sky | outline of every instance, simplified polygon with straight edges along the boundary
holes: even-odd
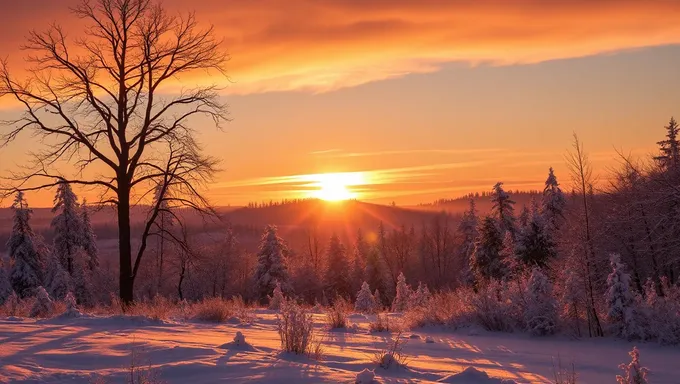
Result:
[[[241,1],[195,0],[189,3],[178,0],[166,0],[163,5],[171,12],[194,12],[201,25],[213,25],[231,59],[226,66],[230,79],[201,74],[187,81],[200,84],[217,83],[225,88],[222,96],[229,106],[231,120],[221,132],[206,121],[196,121],[205,151],[221,160],[221,170],[206,192],[216,205],[241,205],[252,201],[313,196],[325,173],[345,172],[341,176],[360,200],[408,205],[490,189],[499,180],[511,189],[540,189],[551,165],[567,189],[570,181],[563,159],[574,132],[582,139],[600,178],[606,179],[609,168],[616,166],[616,151],[649,157],[664,134],[663,127],[680,108],[680,1],[577,1],[441,1],[263,0]],[[7,58],[11,70],[22,74],[26,52],[19,49],[29,31],[55,23],[63,25],[71,38],[76,38],[84,26],[68,12],[79,0],[0,0],[0,57]],[[39,147],[27,134],[0,151],[0,175],[26,162],[26,151]],[[28,194],[33,206],[48,206],[51,202],[50,192]],[[0,97],[0,120],[17,112],[14,106]]]

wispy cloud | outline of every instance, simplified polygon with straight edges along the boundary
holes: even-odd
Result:
[[[233,1],[195,0],[191,4],[199,20],[213,23],[217,34],[225,39],[225,47],[233,57],[228,67],[234,83],[228,85],[228,92],[239,93],[297,90],[323,92],[411,74],[438,71],[447,63],[456,62],[503,64],[528,63],[614,52],[631,49],[680,43],[680,1],[600,0],[547,1],[543,0],[506,1],[488,0],[466,1],[459,0],[327,1],[290,0],[283,3],[278,0]],[[35,7],[35,2],[11,2],[3,5],[4,22],[0,26],[0,49],[18,70],[24,67],[19,47],[28,29],[44,27],[57,19],[66,26],[71,36],[76,37],[81,28],[78,19],[69,19],[68,8],[80,0],[64,0]],[[183,0],[166,0],[164,4],[171,12],[187,9]],[[214,77],[201,75],[195,81],[214,82]]]
[[[365,157],[384,156],[410,154],[424,154],[428,153],[435,154],[456,155],[490,153],[503,151],[503,149],[497,148],[476,148],[464,149],[415,149],[393,150],[370,151],[364,152],[345,152],[339,149],[312,152],[309,154],[330,157]]]

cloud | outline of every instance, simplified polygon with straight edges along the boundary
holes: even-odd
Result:
[[[323,92],[411,74],[437,71],[450,62],[484,63],[502,65],[578,57],[655,46],[680,43],[680,2],[648,0],[581,0],[559,1],[531,0],[510,1],[488,0],[467,1],[461,0],[368,0],[364,1],[346,0],[324,1],[300,0],[254,0],[246,1],[194,0],[190,5],[196,12],[199,21],[214,24],[217,34],[224,37],[225,47],[233,58],[227,66],[234,84],[227,84],[228,92],[245,94],[272,91],[304,90],[314,92]],[[40,2],[28,0],[3,5],[4,21],[0,26],[0,49],[18,69],[23,67],[17,48],[30,28],[41,28],[56,20],[70,27],[71,37],[79,31],[78,20],[68,20],[67,9],[77,1]],[[165,5],[172,12],[188,10],[186,1],[166,0]],[[204,76],[194,80],[210,82],[214,77]]]

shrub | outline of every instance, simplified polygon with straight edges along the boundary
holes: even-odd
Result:
[[[49,317],[54,311],[54,304],[46,290],[41,286],[37,288],[36,295],[36,299],[34,303],[29,316],[32,317]]]
[[[632,358],[631,362],[627,364],[622,364],[618,367],[624,372],[624,376],[617,375],[616,378],[618,384],[648,384],[647,377],[648,369],[640,366],[639,357],[639,352],[637,348],[633,346],[633,350],[629,354]]]
[[[331,307],[327,310],[326,315],[326,321],[331,329],[343,329],[347,328],[348,324],[348,315],[350,311],[351,306],[349,302],[342,298],[337,298]]]
[[[208,298],[194,305],[195,313],[194,318],[198,320],[219,323],[225,322],[233,316],[232,307],[229,302],[225,301],[220,298]]]
[[[403,333],[399,332],[395,336],[388,344],[386,348],[381,350],[374,355],[373,362],[379,365],[381,368],[386,369],[402,367],[406,367],[407,363],[406,357],[402,352],[403,348],[407,341],[401,337]]]
[[[380,332],[388,332],[391,330],[389,317],[387,313],[378,313],[374,321],[369,324],[369,332],[375,333]]]
[[[560,357],[558,353],[557,360],[556,362],[553,358],[553,370],[554,384],[577,384],[577,374],[575,368],[575,364],[572,362],[570,367],[566,368],[563,365]]]
[[[277,327],[280,338],[283,351],[300,355],[306,355],[314,357],[315,353],[315,349],[320,348],[319,344],[314,344],[314,328],[312,314],[307,311],[293,302],[284,300],[281,306],[281,310],[277,317]]]
[[[250,324],[254,323],[255,319],[255,314],[253,309],[247,305],[241,296],[234,296],[231,302],[233,314],[238,319],[241,324]]]

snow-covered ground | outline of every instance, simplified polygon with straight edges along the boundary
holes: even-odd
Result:
[[[258,309],[256,321],[251,325],[159,322],[140,317],[111,316],[107,317],[59,318],[44,320],[0,318],[0,382],[71,383],[121,383],[129,378],[131,361],[142,372],[151,372],[164,382],[173,383],[255,382],[270,383],[354,383],[358,373],[365,369],[375,370],[376,381],[386,383],[398,382],[501,383],[499,379],[479,379],[479,372],[470,371],[460,373],[470,365],[494,378],[512,379],[519,383],[544,383],[552,380],[553,360],[559,355],[564,365],[574,362],[581,383],[613,383],[618,372],[618,364],[629,361],[630,343],[612,340],[568,340],[564,338],[532,338],[525,335],[465,331],[419,330],[402,334],[407,342],[403,350],[407,358],[407,367],[385,370],[373,363],[374,354],[386,345],[390,338],[388,333],[369,334],[367,330],[370,317],[352,315],[350,320],[360,327],[354,332],[338,332],[323,330],[323,315],[316,315],[319,335],[323,338],[324,356],[322,361],[281,353],[274,312]],[[659,346],[654,344],[638,344],[642,363],[651,370],[651,383],[667,384],[680,383],[680,348]],[[238,345],[232,342],[237,331],[241,331],[249,345]]]

